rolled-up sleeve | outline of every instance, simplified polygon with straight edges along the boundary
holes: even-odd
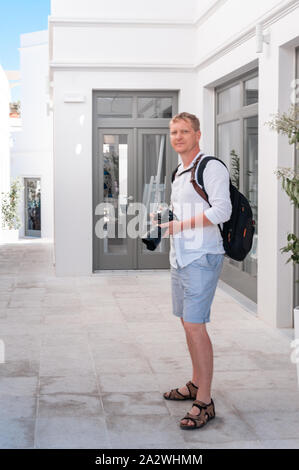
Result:
[[[215,225],[222,224],[230,219],[232,211],[232,206],[230,196],[230,178],[228,170],[222,163],[215,160],[208,162],[203,174],[205,191],[208,195],[211,207],[204,211],[205,216]]]

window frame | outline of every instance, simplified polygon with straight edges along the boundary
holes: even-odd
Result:
[[[245,99],[244,101],[245,82],[251,79],[259,76],[259,72],[258,67],[248,73],[244,74],[236,79],[231,80],[220,86],[215,89],[215,136],[214,147],[217,155],[219,155],[218,125],[240,120],[240,156],[239,154],[240,161],[240,185],[239,190],[242,192],[244,188],[244,144],[245,146],[244,137],[244,125],[245,119],[256,116],[258,116],[258,110],[259,102],[248,105],[244,105]],[[240,99],[241,107],[237,110],[227,113],[218,114],[218,94],[240,83]]]
[[[244,158],[246,154],[245,129],[245,120],[254,117],[259,116],[259,95],[257,103],[245,105],[245,82],[254,78],[259,77],[259,70],[257,66],[254,69],[224,83],[215,88],[215,104],[214,113],[215,119],[214,148],[217,156],[221,158],[219,151],[219,125],[228,123],[234,121],[239,121],[240,125],[239,138],[240,145],[239,152],[240,165],[239,184],[239,191],[244,194]],[[255,276],[250,275],[245,269],[245,262],[236,262],[230,259],[226,259],[225,264],[227,280],[223,281],[230,284],[229,279],[233,280],[231,285],[253,301],[257,303],[257,288]],[[240,101],[241,105],[239,109],[228,113],[218,113],[218,94],[238,84],[240,85]],[[239,282],[234,282],[237,276]],[[240,279],[243,287],[240,287]],[[231,271],[232,277],[229,276]]]

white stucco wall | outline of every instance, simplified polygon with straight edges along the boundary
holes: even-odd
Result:
[[[41,237],[53,239],[53,145],[52,116],[48,112],[47,104],[49,100],[48,94],[49,90],[48,81],[49,66],[48,51],[48,31],[40,31],[21,35],[20,60],[21,84],[21,102],[22,130],[13,134],[14,143],[11,153],[11,177],[41,177]],[[24,202],[23,197],[20,203],[20,213],[22,224],[20,231],[20,236],[24,236]]]
[[[202,144],[206,152],[214,152],[214,87],[259,65],[259,253],[258,276],[258,313],[266,322],[281,327],[292,327],[292,264],[285,265],[286,256],[282,256],[278,250],[285,244],[287,231],[292,229],[293,211],[274,174],[276,166],[292,166],[293,151],[284,137],[279,137],[264,125],[273,112],[286,110],[289,105],[290,82],[294,75],[294,48],[299,45],[299,16],[298,2],[272,0],[245,2],[234,0],[208,1],[182,4],[178,1],[163,1],[157,10],[155,2],[148,4],[131,0],[122,3],[114,1],[89,1],[84,3],[84,12],[81,1],[52,0],[52,17],[50,21],[50,55],[54,94],[55,212],[56,271],[58,275],[92,274],[92,89],[179,90],[179,111],[186,110],[197,114],[201,117],[203,136]],[[256,54],[255,26],[258,21],[271,30],[271,41],[262,54]],[[85,103],[64,103],[64,96],[71,93],[85,96]],[[82,143],[82,154],[75,155],[75,146]],[[80,128],[79,121],[81,115],[85,116],[84,126]]]
[[[81,9],[81,2],[72,2],[72,10],[67,2],[52,2],[52,18],[50,22],[50,55],[54,94],[53,98],[54,112],[54,148],[55,234],[55,246],[56,274],[61,275],[91,274],[92,264],[92,90],[127,89],[180,90],[179,106],[196,112],[196,102],[194,98],[196,73],[192,68],[195,58],[195,48],[190,46],[194,41],[195,28],[192,24],[195,16],[194,2],[189,2],[183,14],[180,6],[174,2],[165,1],[157,8],[158,2],[147,3],[131,0],[127,2],[87,2],[84,7],[84,15]],[[81,93],[85,98],[85,103],[64,103],[64,95]],[[75,155],[75,147],[79,142],[83,146],[81,156]],[[84,127],[79,127],[79,119],[81,115],[85,115]],[[120,19],[128,18],[129,23],[120,23]],[[184,25],[175,26],[184,19]],[[63,175],[67,175],[63,182]],[[90,23],[90,17],[94,22]]]
[[[123,88],[125,83],[125,89],[161,89],[182,90],[179,97],[179,107],[196,113],[196,102],[194,95],[196,77],[195,73],[185,73],[158,71],[154,73],[146,73],[142,70],[132,72],[122,71],[113,74],[109,71],[95,71],[88,73],[71,71],[54,73],[54,154],[55,220],[56,274],[61,275],[89,275],[92,271],[92,117],[91,113],[92,105],[92,89],[106,90]],[[77,94],[84,94],[86,101],[83,103],[64,103],[64,95]],[[82,153],[78,156],[75,151],[77,144],[82,144]],[[85,116],[84,126],[80,125],[80,116]]]
[[[256,42],[255,35],[249,33],[248,39],[242,41],[242,30],[238,36],[235,19],[232,15],[232,11],[225,13],[225,9],[234,4],[234,0],[226,3],[213,18],[198,31],[198,38],[206,38],[207,31],[213,28],[220,30],[224,15],[232,20],[226,22],[227,29],[233,34],[224,38],[222,30],[218,42],[214,39],[210,54],[214,59],[199,66],[198,80],[199,98],[199,113],[201,117],[206,152],[214,152],[214,141],[215,123],[214,112],[214,96],[213,87],[258,65],[259,69],[259,186],[259,231],[258,292],[258,313],[266,322],[281,327],[292,327],[292,309],[293,267],[291,263],[285,265],[288,255],[282,255],[279,250],[286,245],[287,233],[293,230],[293,209],[288,198],[281,189],[281,182],[277,180],[274,172],[279,166],[292,167],[294,159],[294,148],[288,145],[287,138],[270,131],[265,124],[277,111],[287,111],[290,105],[291,83],[295,76],[295,47],[299,45],[299,7],[266,27],[270,32],[271,40],[269,46],[264,43],[264,52],[256,55]],[[249,19],[247,31],[255,24],[262,15],[261,2],[257,2],[256,21],[252,10],[253,3],[243,5],[244,17]],[[271,5],[278,2],[267,2],[265,14]],[[204,61],[206,55],[198,61]],[[227,43],[227,50],[222,49]]]
[[[1,205],[1,193],[9,191],[10,183],[10,150],[9,146],[10,144],[9,121],[9,113],[10,91],[9,83],[5,73],[0,63],[0,207]],[[2,236],[2,221],[0,216],[0,243]]]

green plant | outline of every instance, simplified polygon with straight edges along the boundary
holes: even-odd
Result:
[[[240,180],[239,182],[240,174],[240,160],[235,150],[233,148],[230,153],[231,159],[231,178],[232,184],[234,184],[239,190],[239,186]]]
[[[291,200],[294,205],[299,209],[299,167],[296,171],[290,168],[279,168],[276,172],[277,177],[282,179],[282,187]]]
[[[299,104],[293,104],[289,109],[289,111],[281,114],[279,113],[273,115],[273,119],[267,123],[271,129],[276,131],[278,134],[287,135],[289,140],[290,145],[296,144],[296,147],[299,151]]]
[[[299,264],[299,238],[294,234],[288,234],[287,241],[288,241],[288,245],[280,250],[283,253],[291,252],[292,253],[291,257],[287,260],[287,263],[291,261],[295,264]],[[299,282],[299,280],[296,281]]]
[[[282,178],[282,187],[294,205],[298,210],[299,206],[299,169],[295,170],[288,168],[281,168],[275,171],[278,179]],[[287,261],[287,263],[291,261],[295,264],[299,264],[299,239],[296,234],[289,233],[287,238],[288,244],[286,247],[281,248],[281,253],[286,253],[290,252],[292,253],[291,257]]]
[[[20,197],[21,183],[19,179],[15,179],[11,184],[10,191],[6,193],[2,192],[1,210],[2,226],[3,229],[8,228],[9,230],[18,229],[22,226],[20,220],[18,213],[18,206]]]
[[[272,130],[276,130],[278,134],[288,135],[290,145],[296,145],[296,149],[299,150],[299,106],[297,103],[292,105],[287,113],[278,113],[274,116],[273,120],[266,123]],[[279,168],[276,172],[277,177],[282,180],[282,187],[297,210],[299,207],[299,169],[283,168]],[[288,245],[279,250],[283,253],[291,253],[291,255],[287,262],[293,261],[294,265],[299,264],[299,239],[296,234],[288,233],[287,242],[288,240]]]

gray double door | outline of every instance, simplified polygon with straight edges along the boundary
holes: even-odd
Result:
[[[169,130],[164,124],[162,128],[122,127],[96,127],[94,136],[93,197],[93,270],[114,269],[161,269],[169,267],[169,240],[165,238],[154,252],[148,251],[140,236],[150,228],[150,213],[161,204],[169,204],[170,198],[171,174],[177,163],[177,156],[171,148],[169,140]]]

